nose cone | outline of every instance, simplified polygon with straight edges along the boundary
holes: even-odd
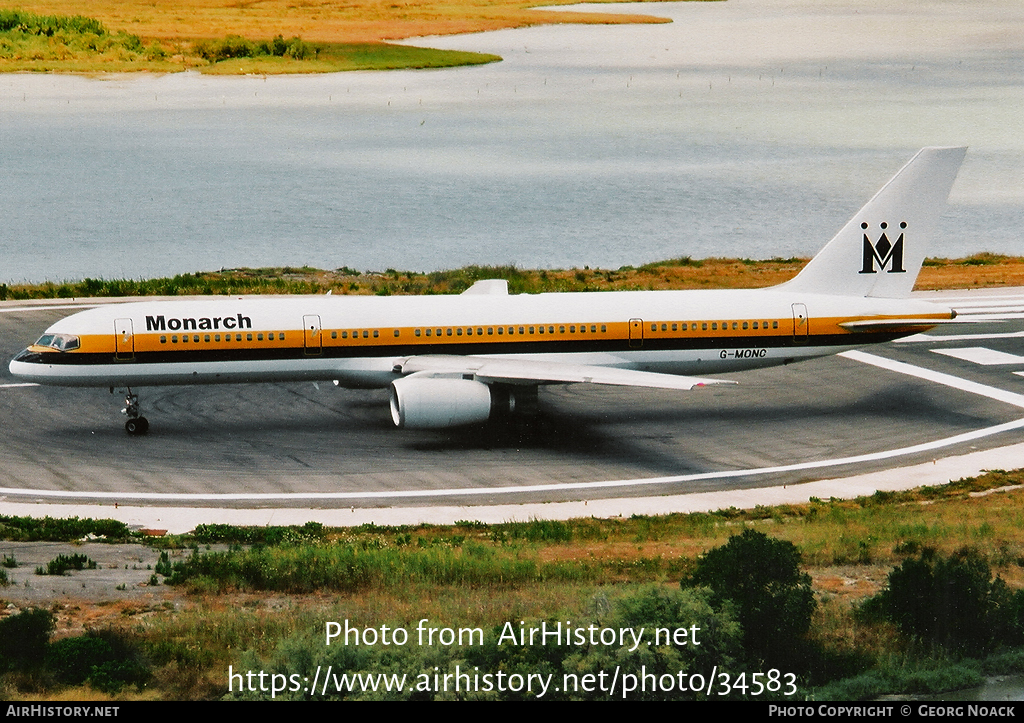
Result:
[[[9,364],[9,371],[14,377],[24,381],[38,381],[37,374],[40,369],[41,355],[25,349],[13,358]]]

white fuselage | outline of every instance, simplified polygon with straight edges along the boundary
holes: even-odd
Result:
[[[77,339],[75,348],[62,351],[34,344],[10,364],[12,375],[37,383],[73,386],[123,386],[304,380],[335,380],[347,387],[383,387],[399,376],[394,367],[406,358],[433,355],[543,360],[680,375],[703,375],[776,365],[825,355],[919,331],[950,315],[950,311],[919,301],[786,293],[786,286],[760,290],[615,292],[394,297],[342,296],[222,297],[212,299],[141,302],[104,306],[67,317],[51,326],[44,334]],[[851,331],[839,324],[874,319],[907,320],[907,324],[870,332]]]

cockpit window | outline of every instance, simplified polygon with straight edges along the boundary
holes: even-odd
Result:
[[[48,347],[62,352],[77,349],[80,345],[79,337],[67,334],[43,334],[36,343],[37,346]]]

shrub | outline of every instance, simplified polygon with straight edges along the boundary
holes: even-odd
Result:
[[[715,606],[729,601],[736,609],[736,616],[743,630],[744,647],[749,655],[761,662],[785,668],[798,653],[816,607],[809,575],[800,571],[801,555],[793,543],[772,538],[762,533],[749,529],[731,538],[727,544],[709,551],[699,558],[691,574],[681,582],[683,587],[705,586],[711,589]]]
[[[49,611],[41,609],[30,609],[0,620],[0,670],[23,670],[39,666],[43,662],[50,636],[54,628],[54,617]]]
[[[941,558],[932,548],[925,548],[918,556],[906,560],[889,574],[887,587],[863,605],[860,612],[866,617],[891,621],[904,633],[924,642],[936,644],[958,653],[977,654],[990,649],[1001,643],[1014,644],[1024,640],[1022,617],[1024,610],[1024,595],[1010,591],[1001,578],[991,579],[991,571],[984,557],[972,548],[963,548],[948,558]]]

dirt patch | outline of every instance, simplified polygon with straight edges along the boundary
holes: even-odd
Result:
[[[88,603],[98,603],[123,601],[155,603],[180,596],[173,589],[163,584],[163,578],[154,571],[160,552],[138,544],[31,542],[6,542],[0,542],[0,558],[12,558],[18,566],[4,568],[9,584],[0,588],[0,598],[7,607],[45,606],[73,601]],[[59,556],[83,555],[96,563],[94,569],[72,570],[62,575],[41,575],[36,573],[37,568],[42,568]],[[169,551],[171,561],[181,560],[188,551]]]

